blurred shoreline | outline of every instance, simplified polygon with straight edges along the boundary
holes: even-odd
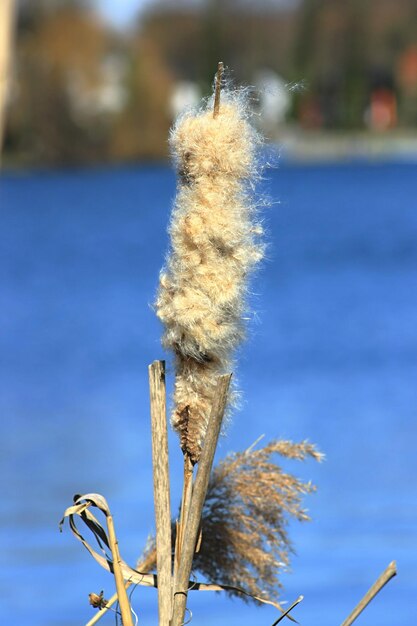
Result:
[[[213,75],[219,59],[225,62],[230,83],[245,86],[263,135],[269,136],[285,158],[295,162],[370,159],[415,159],[417,148],[417,38],[414,26],[417,13],[417,0],[354,2],[305,0],[298,2],[259,0],[255,9],[245,0],[170,3],[166,0],[149,1],[123,33],[103,21],[91,3],[74,0],[57,3],[50,0],[21,0],[17,16],[7,96],[4,141],[4,163],[6,167],[73,167],[77,165],[150,162],[165,162],[169,153],[167,139],[171,125],[181,112],[211,93]]]
[[[417,132],[407,130],[382,134],[366,132],[352,132],[348,133],[328,132],[317,130],[306,131],[297,129],[285,128],[278,133],[275,139],[267,143],[267,150],[278,156],[279,162],[297,165],[324,163],[340,163],[362,161],[370,163],[391,162],[396,161],[417,162]],[[169,166],[171,162],[169,156],[156,158],[138,158],[111,161],[107,160],[75,164],[61,164],[57,166],[41,164],[37,167],[18,158],[12,158],[6,154],[1,174],[14,173],[29,171],[39,172],[44,171],[98,170],[110,168],[153,167]]]
[[[294,162],[318,162],[360,160],[370,161],[393,160],[417,160],[417,133],[408,131],[390,133],[389,135],[365,132],[343,133],[334,133],[319,131],[302,131],[285,129],[280,136],[277,142],[280,151],[280,155],[285,161]]]

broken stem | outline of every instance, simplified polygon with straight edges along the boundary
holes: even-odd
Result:
[[[397,573],[396,566],[396,562],[392,561],[368,591],[351,613],[342,624],[341,626],[350,626],[378,593]]]
[[[224,68],[223,62],[219,62],[218,67],[215,78],[215,88],[214,101],[213,114],[213,118],[216,118],[219,112],[220,104],[221,88],[221,84]]]

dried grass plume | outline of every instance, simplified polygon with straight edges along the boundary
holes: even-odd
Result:
[[[272,458],[278,454],[289,459],[304,460],[309,457],[321,462],[323,457],[312,444],[305,442],[297,444],[287,441],[273,441],[264,447],[230,455],[217,465],[212,474],[202,516],[202,539],[200,548],[193,561],[193,571],[198,572],[211,582],[242,589],[250,595],[242,595],[232,589],[228,589],[228,593],[250,601],[252,595],[271,600],[278,600],[280,587],[279,572],[288,567],[293,549],[287,533],[288,522],[292,519],[307,521],[309,517],[302,503],[303,496],[316,489],[310,482],[306,483],[284,471]],[[136,566],[141,571],[150,571],[156,567],[156,551],[150,544]]]

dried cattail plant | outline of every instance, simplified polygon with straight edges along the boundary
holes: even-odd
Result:
[[[166,266],[162,272],[156,306],[157,314],[164,325],[163,345],[175,354],[175,379],[173,427],[179,433],[182,449],[195,464],[199,459],[218,375],[230,371],[234,351],[243,338],[249,273],[263,256],[263,247],[259,239],[263,230],[256,218],[256,203],[252,197],[253,184],[257,174],[257,151],[261,139],[248,121],[249,112],[244,92],[223,90],[221,106],[219,106],[219,87],[214,97],[206,102],[201,110],[188,112],[179,119],[172,132],[170,141],[179,176],[178,190],[170,227],[171,247]]]
[[[254,600],[258,597],[277,601],[280,587],[279,572],[289,566],[292,547],[286,528],[291,519],[302,521],[310,520],[302,504],[302,496],[315,490],[313,486],[285,472],[271,458],[277,454],[292,459],[305,460],[308,456],[320,462],[323,456],[308,441],[297,444],[287,441],[274,441],[259,449],[249,449],[243,453],[231,454],[216,466],[211,477],[202,516],[202,538],[200,547],[194,558],[193,569],[209,580],[228,587],[227,592],[247,600]],[[156,549],[151,539],[137,565],[137,570],[149,572],[156,568]],[[175,525],[173,524],[173,544],[175,544]],[[248,595],[242,595],[238,589],[245,591]]]
[[[313,486],[283,471],[271,458],[276,454],[292,459],[305,460],[308,456],[320,461],[322,456],[309,442],[274,441],[259,450],[252,446],[243,453],[229,455],[212,471],[213,461],[228,395],[234,351],[243,338],[249,273],[263,256],[262,231],[256,217],[256,203],[252,197],[253,182],[257,175],[257,150],[261,140],[249,123],[247,104],[242,91],[225,91],[220,106],[220,90],[223,65],[219,63],[214,96],[198,111],[185,114],[173,128],[171,143],[180,178],[176,203],[171,222],[171,250],[161,277],[156,309],[165,327],[163,344],[175,354],[176,375],[172,424],[179,434],[184,457],[184,478],[179,521],[171,521],[164,362],[156,361],[149,367],[156,539],[150,540],[135,571],[121,559],[112,516],[105,498],[99,494],[76,495],[76,503],[65,510],[72,531],[98,563],[115,576],[117,594],[107,601],[102,593],[89,595],[90,604],[100,611],[86,626],[92,626],[119,600],[123,625],[132,624],[132,610],[125,589],[133,584],[158,587],[159,626],[183,626],[189,590],[220,591],[272,605],[283,610],[277,601],[280,587],[279,572],[289,565],[292,546],[286,529],[290,519],[309,520],[301,497],[314,490]],[[343,624],[348,626],[397,570],[393,562]],[[74,519],[79,515],[101,546],[111,550],[111,558],[94,550],[78,531]],[[108,535],[90,510],[90,506],[96,507],[106,515]],[[192,579],[192,569],[211,582],[198,582]],[[280,621],[302,600],[301,595],[274,624]],[[199,468],[194,481],[193,472],[196,462]],[[157,569],[157,576],[146,573]]]

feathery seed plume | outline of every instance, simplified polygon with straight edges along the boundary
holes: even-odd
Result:
[[[291,459],[304,460],[309,457],[321,462],[323,455],[309,442],[295,443],[283,440],[271,442],[262,448],[229,455],[216,466],[211,477],[203,512],[201,549],[195,556],[194,566],[201,574],[218,583],[242,588],[250,594],[270,600],[278,600],[280,586],[279,571],[288,568],[293,548],[286,528],[291,518],[306,522],[310,519],[302,504],[303,496],[316,490],[310,482],[306,483],[284,470],[271,458],[277,454]],[[242,599],[250,599],[247,595]]]
[[[302,497],[316,489],[310,482],[306,483],[284,471],[271,458],[277,454],[290,459],[303,460],[309,457],[321,462],[323,455],[309,442],[296,443],[281,440],[271,442],[263,448],[249,450],[236,454],[230,454],[216,466],[211,477],[202,516],[202,539],[200,549],[194,556],[193,569],[210,581],[232,587],[227,590],[229,595],[237,595],[247,601],[253,596],[271,600],[278,600],[280,587],[279,572],[289,566],[290,554],[293,550],[286,527],[290,519],[305,521],[310,519],[302,504]],[[137,564],[138,571],[150,571],[156,568],[156,551],[151,541]],[[237,588],[242,589],[250,595],[240,595]],[[175,543],[175,526],[173,522],[173,547]]]
[[[176,375],[172,423],[180,438],[182,448],[195,464],[199,458],[218,376],[231,368],[233,353],[244,337],[244,317],[249,273],[263,256],[263,247],[259,240],[263,230],[256,219],[256,205],[252,196],[254,180],[257,174],[257,152],[261,139],[248,121],[248,107],[244,92],[224,90],[218,112],[213,116],[213,97],[201,110],[187,113],[179,119],[172,131],[170,141],[179,176],[177,195],[170,225],[171,247],[166,265],[161,274],[156,306],[157,314],[165,326],[163,345],[175,354]]]

